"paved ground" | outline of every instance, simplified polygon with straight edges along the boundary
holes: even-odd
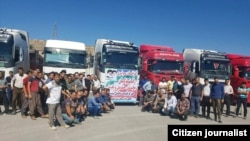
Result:
[[[220,124],[211,120],[206,120],[206,119],[190,117],[188,121],[182,122],[178,120],[167,117],[145,112],[140,112],[140,108],[136,106],[126,105],[116,107],[115,111],[104,115],[99,119],[93,119],[92,117],[88,117],[82,124],[68,129],[63,129],[59,128],[57,131],[53,131],[48,128],[48,120],[39,118],[35,121],[33,121],[29,118],[23,119],[21,118],[20,113],[14,116],[12,115],[4,115],[0,116],[0,136],[2,141],[10,141],[14,140],[25,141],[68,141],[126,141],[130,140],[133,141],[167,141],[167,125],[170,124]],[[250,123],[250,117],[249,115],[246,121],[241,118],[225,117],[222,118],[223,122],[222,124],[243,124]]]

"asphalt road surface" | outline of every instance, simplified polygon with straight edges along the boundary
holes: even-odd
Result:
[[[68,129],[60,128],[55,131],[49,129],[48,123],[48,119],[39,118],[35,121],[28,118],[22,119],[20,113],[16,115],[0,115],[0,141],[10,141],[14,140],[23,141],[86,141],[152,141],[167,141],[167,124],[215,124],[219,125],[226,124],[250,124],[250,116],[245,120],[240,117],[239,118],[227,117],[222,118],[223,123],[218,123],[212,120],[208,120],[201,118],[189,117],[188,121],[180,121],[176,119],[172,119],[166,116],[160,116],[159,114],[155,114],[146,112],[141,112],[140,107],[133,105],[118,105],[115,110],[109,113],[103,115],[100,119],[96,119],[89,117],[84,121],[82,125],[77,125]],[[248,112],[250,109],[248,107]],[[210,116],[213,117],[213,114]]]

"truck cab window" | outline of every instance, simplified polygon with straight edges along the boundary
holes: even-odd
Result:
[[[20,47],[16,46],[15,49],[15,54],[14,61],[15,63],[20,61]]]
[[[199,74],[199,62],[195,62],[196,66],[195,64],[196,68],[195,66],[195,72]]]

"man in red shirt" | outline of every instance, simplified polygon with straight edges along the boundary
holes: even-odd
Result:
[[[24,95],[22,97],[22,102],[21,115],[24,119],[25,118],[27,117],[27,113],[29,106],[29,98],[28,87],[28,83],[29,79],[33,76],[33,72],[30,70],[27,71],[27,76],[23,79],[23,83],[24,87],[23,86]]]
[[[40,89],[42,86],[42,80],[41,82],[42,73],[40,72],[34,71],[33,73],[33,77],[30,78],[28,84],[28,88],[29,100],[30,98],[29,103],[30,115],[32,120],[36,120],[36,118],[34,114],[35,114],[35,110],[36,111],[40,114],[42,118],[48,118],[48,115],[45,115],[43,110],[42,107],[40,97],[39,91],[40,93]]]

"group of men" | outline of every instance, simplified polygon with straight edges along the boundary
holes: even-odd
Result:
[[[17,112],[17,106],[19,107],[21,114],[22,118],[25,118],[29,115],[32,120],[36,120],[38,116],[49,119],[49,127],[55,131],[57,125],[62,127],[67,128],[75,124],[76,125],[80,124],[88,116],[86,115],[92,116],[95,118],[100,118],[102,112],[108,112],[114,109],[114,104],[111,102],[110,91],[109,89],[102,88],[97,76],[93,75],[87,75],[87,77],[82,73],[67,74],[65,69],[59,73],[55,72],[50,72],[49,74],[45,74],[38,69],[34,70],[28,70],[25,75],[22,68],[20,67],[17,74],[13,74],[11,71],[9,76],[5,78],[3,72],[0,71],[0,95],[3,99],[4,111],[2,111],[0,107],[0,113],[15,115]]]
[[[230,80],[226,79],[224,84],[220,83],[217,77],[214,78],[214,81],[211,85],[206,77],[204,80],[204,84],[202,85],[198,76],[190,82],[190,79],[181,79],[179,83],[176,79],[173,75],[170,80],[166,81],[164,77],[161,82],[157,85],[151,80],[147,80],[146,77],[140,81],[139,91],[140,105],[142,105],[142,111],[147,111],[156,113],[160,113],[163,115],[168,115],[174,118],[178,118],[181,120],[187,120],[189,114],[190,115],[196,117],[203,117],[208,119],[212,119],[210,116],[211,110],[211,106],[214,114],[214,120],[220,123],[222,122],[221,117],[224,109],[224,105],[226,105],[226,109],[225,116],[227,117],[229,116],[238,117],[241,105],[243,105],[243,119],[247,119],[247,97],[250,89],[246,87],[246,83],[244,82],[238,88],[236,93],[230,84]],[[235,115],[231,115],[231,108],[230,110],[233,94],[237,94],[236,110]],[[201,115],[200,112],[200,107],[201,109]]]

